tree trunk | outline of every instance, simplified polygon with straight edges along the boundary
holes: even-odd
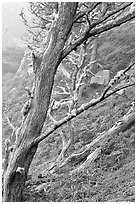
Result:
[[[59,11],[59,15],[57,19],[54,23],[50,32],[50,40],[49,45],[47,49],[38,60],[36,77],[34,98],[33,98],[31,107],[27,116],[24,122],[20,128],[18,134],[19,135],[13,153],[11,153],[7,169],[4,173],[4,183],[3,202],[18,202],[22,200],[22,194],[27,176],[28,171],[34,155],[35,155],[37,149],[37,145],[34,145],[33,142],[40,134],[42,130],[47,114],[52,89],[55,75],[58,65],[60,64],[62,51],[72,26],[77,7],[77,2],[73,3],[61,3],[60,9]]]
[[[14,153],[9,162],[8,168],[7,169],[4,175],[4,191],[3,200],[4,202],[8,202],[12,201],[13,202],[17,202],[22,201],[22,191],[23,191],[29,168],[30,165],[34,155],[37,149],[37,146],[33,147],[25,147],[25,145],[23,151],[20,150],[22,149],[18,149],[16,153]],[[22,172],[17,170],[18,166],[22,168]]]

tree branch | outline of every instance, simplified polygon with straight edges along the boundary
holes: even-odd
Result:
[[[46,138],[57,129],[63,125],[64,124],[71,120],[82,113],[86,110],[87,110],[92,107],[103,101],[110,96],[122,89],[124,89],[135,85],[135,83],[131,83],[133,84],[130,84],[123,86],[119,88],[117,88],[109,93],[103,97],[102,96],[96,99],[92,99],[89,103],[85,104],[84,104],[79,108],[76,110],[75,114],[71,114],[59,121],[58,122],[57,124],[52,126],[47,133],[42,134],[41,136],[37,138],[33,141],[32,145],[35,145],[39,143]]]
[[[74,23],[78,21],[76,20],[78,20],[84,16],[84,15],[88,14],[92,11],[100,4],[102,3],[100,2],[95,2],[97,3],[93,3],[93,5],[89,8],[83,12],[79,12],[75,18],[74,21]]]
[[[37,138],[33,141],[32,145],[36,145],[37,144],[46,138],[53,132],[61,126],[67,122],[71,120],[82,113],[86,110],[92,107],[101,102],[110,96],[122,89],[130,87],[136,84],[134,83],[124,85],[126,86],[121,86],[117,88],[116,88],[108,93],[109,90],[112,86],[112,81],[116,79],[116,82],[120,79],[121,75],[125,74],[135,63],[134,61],[133,63],[129,63],[131,64],[123,70],[119,71],[115,77],[111,80],[109,84],[103,92],[101,96],[96,99],[93,99],[89,102],[85,104],[83,104],[77,109],[73,109],[76,111],[71,111],[70,114],[61,120],[59,121],[50,128],[48,132],[43,134]]]
[[[112,86],[113,84],[117,82],[120,78],[121,76],[125,75],[128,70],[132,68],[131,67],[136,63],[132,62],[134,63],[130,63],[130,65],[126,68],[125,69],[118,72],[116,76],[112,79],[111,80],[109,83],[109,84],[104,91],[102,95],[103,98],[105,95]]]
[[[123,10],[131,5],[133,3],[126,3],[128,4],[124,5],[117,9],[111,12],[106,15],[102,16],[102,18],[101,18],[96,21],[92,23],[89,29],[91,30],[92,29],[98,25],[102,23],[112,16],[116,14],[122,10]]]
[[[92,164],[90,163],[93,163],[97,158],[101,152],[101,147],[98,148],[93,152],[88,155],[86,161],[79,166],[75,169],[70,172],[71,174],[77,172],[77,171],[81,171],[82,170],[90,165]]]
[[[13,133],[15,131],[15,127],[11,122],[11,117],[6,117],[7,121],[9,125],[12,129]]]
[[[109,23],[107,23],[104,25],[97,28],[92,31],[86,36],[91,37],[92,37],[96,35],[107,31],[111,29],[119,26],[135,18],[135,12],[131,13],[129,13],[125,16],[122,17],[117,20],[113,20]]]
[[[115,122],[115,125],[106,131],[102,132],[103,133],[98,133],[96,138],[90,143],[86,145],[85,146],[85,147],[78,150],[78,153],[75,152],[68,157],[58,166],[55,165],[55,163],[51,165],[48,169],[50,172],[51,173],[55,173],[57,169],[58,170],[61,169],[67,166],[71,167],[75,165],[77,165],[77,167],[73,169],[70,173],[71,174],[77,171],[79,171],[85,168],[95,161],[95,160],[101,152],[101,146],[103,145],[104,141],[108,140],[109,137],[111,136],[111,138],[114,134],[118,134],[119,132],[123,132],[130,128],[135,122],[135,104],[134,102],[130,104],[132,105],[128,112],[119,120]],[[95,150],[92,153],[92,148],[93,146]],[[81,161],[85,161],[83,162],[81,164]],[[97,147],[98,145],[99,147],[99,148]],[[51,170],[52,168],[52,172]]]
[[[67,47],[63,50],[61,59],[64,59],[71,51],[76,49],[76,47],[83,43],[85,41],[89,38],[93,37],[97,35],[107,31],[111,29],[119,26],[135,18],[135,12],[131,13],[126,14],[128,15],[122,17],[117,20],[109,22],[104,25],[94,29],[94,30],[91,31],[91,29],[86,32],[71,45]]]
[[[101,133],[99,133],[98,137],[95,139],[90,143],[85,146],[86,147],[83,151],[79,153],[75,153],[71,155],[63,162],[61,167],[62,167],[69,163],[73,160],[77,162],[77,160],[81,160],[83,156],[86,156],[87,158],[85,162],[77,168],[72,171],[71,173],[76,172],[74,171],[80,170],[87,166],[87,165],[95,160],[99,154],[101,150],[101,147],[103,144],[104,140],[108,139],[111,135],[111,137],[115,134],[117,134],[124,131],[128,128],[135,123],[135,112],[133,111],[133,107],[131,107],[131,111],[129,110],[128,112],[130,113],[125,114],[121,119],[121,120],[116,122],[114,126],[108,130]],[[91,148],[96,145],[100,146],[100,147],[95,150],[95,151],[91,153],[92,149]]]

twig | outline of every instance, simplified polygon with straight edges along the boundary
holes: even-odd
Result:
[[[89,8],[83,12],[79,12],[74,20],[74,24],[76,22],[85,15],[90,13],[91,12],[100,4],[101,4],[101,2],[97,2],[95,3]]]
[[[92,107],[101,102],[105,99],[122,89],[135,85],[135,83],[129,84],[127,84],[124,86],[119,87],[113,90],[107,94],[106,93],[108,92],[112,85],[110,84],[112,83],[110,83],[107,88],[103,91],[102,95],[96,99],[92,99],[91,101],[86,104],[82,104],[78,109],[75,109],[74,115],[72,110],[70,113],[70,114],[61,120],[56,123],[58,124],[53,125],[53,126],[47,133],[43,134],[39,137],[34,140],[34,144],[38,144],[39,142],[43,140],[47,137],[53,132],[61,126],[83,112],[91,107]],[[133,62],[134,63],[130,63],[130,65],[126,68],[117,73],[116,78],[121,76],[121,75],[126,73],[135,63]],[[66,104],[70,101],[64,101]]]
[[[104,91],[102,95],[102,99],[105,95],[115,82],[117,82],[118,79],[120,79],[120,77],[124,74],[130,69],[132,68],[130,67],[133,67],[135,63],[136,62],[134,62],[130,63],[130,64],[126,69],[122,70],[119,72],[118,72],[116,76],[112,79],[111,80],[109,83],[109,84]]]
[[[89,38],[96,36],[98,34],[100,34],[111,29],[119,26],[135,18],[135,12],[131,13],[129,13],[125,16],[123,16],[120,18],[114,21],[112,21],[94,29],[91,32],[91,28],[87,31],[80,37],[71,45],[67,47],[63,50],[61,59],[63,59],[73,50],[82,43]]]
[[[8,123],[11,128],[12,128],[13,132],[15,131],[15,127],[11,122],[11,117],[9,118],[10,117],[6,117]]]
[[[57,125],[53,125],[49,131],[45,133],[44,133],[33,141],[32,145],[38,144],[40,142],[46,138],[57,129],[63,125],[64,124],[71,120],[82,113],[86,110],[87,110],[92,107],[96,105],[104,100],[118,91],[122,89],[130,87],[136,84],[134,83],[130,84],[129,84],[116,89],[112,91],[108,94],[103,97],[102,96],[96,99],[92,99],[89,103],[85,104],[84,104],[79,108],[76,110],[75,116],[73,113],[73,115],[71,114],[62,119],[63,120],[58,121],[58,124]]]
[[[119,124],[118,120],[113,127],[108,130],[101,133],[99,133],[99,134],[92,142],[85,146],[85,149],[81,151],[83,152],[78,153],[74,153],[72,154],[68,157],[65,160],[62,164],[62,166],[66,165],[72,158],[75,158],[82,157],[82,155],[87,155],[87,152],[89,155],[87,158],[87,159],[81,166],[74,170],[79,170],[83,167],[86,166],[87,163],[90,162],[95,161],[93,160],[97,158],[99,151],[100,153],[101,148],[97,148],[93,153],[89,153],[92,151],[91,147],[98,144],[100,147],[103,143],[104,139],[106,140],[109,137],[124,131],[131,125],[135,123],[135,113],[133,110],[126,114],[121,118],[121,122]],[[97,154],[95,153],[98,152]],[[89,161],[88,160],[89,158]]]
[[[130,3],[129,3],[122,5],[119,9],[119,7],[115,10],[109,13],[105,16],[101,16],[103,17],[101,18],[95,22],[93,22],[90,28],[90,30],[94,28],[96,26],[107,20],[109,18],[115,14],[128,7],[132,4]]]

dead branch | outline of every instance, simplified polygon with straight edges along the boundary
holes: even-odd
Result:
[[[96,139],[95,138],[92,142],[85,146],[85,149],[81,151],[81,153],[79,149],[79,153],[74,153],[65,159],[58,167],[54,168],[55,167],[52,163],[52,166],[54,166],[52,169],[52,173],[54,173],[57,171],[55,170],[61,169],[67,165],[67,166],[71,167],[78,166],[69,173],[72,174],[76,172],[76,171],[80,171],[87,167],[93,163],[99,155],[101,152],[101,147],[103,145],[104,141],[108,140],[108,138],[121,132],[123,132],[130,128],[135,122],[135,103],[132,103],[132,106],[126,114],[118,121],[116,121],[114,126],[108,130],[101,133],[100,132]],[[100,146],[99,148],[96,148],[92,153],[92,147],[96,146]]]
[[[111,29],[119,26],[135,18],[135,12],[131,13],[129,13],[126,15],[122,17],[117,20],[113,20],[109,23],[107,23],[97,28],[92,31],[89,32],[88,37],[91,37],[96,35],[107,31]]]
[[[115,84],[121,77],[122,76],[135,64],[134,62],[129,65],[129,66],[117,73],[117,75],[111,80],[109,84],[103,92],[101,96],[100,97],[96,99],[92,99],[89,103],[85,104],[82,104],[80,108],[76,109],[75,110],[74,108],[75,112],[73,112],[73,108],[71,109],[70,114],[66,117],[59,121],[55,124],[53,126],[48,132],[42,135],[34,141],[34,145],[36,142],[36,144],[38,143],[47,137],[53,132],[61,126],[75,117],[91,107],[94,106],[110,96],[120,90],[131,86],[135,85],[134,83],[125,85],[126,86],[121,86],[116,88],[108,93],[108,92],[112,86],[112,84]],[[64,101],[64,103],[68,104],[68,100],[66,101]],[[73,106],[74,106],[73,102],[74,101],[70,100],[71,101]],[[61,102],[63,102],[62,100]],[[106,94],[107,93],[109,94]]]
[[[90,143],[87,146],[86,144],[84,151],[82,147],[82,151],[79,150],[79,153],[74,153],[68,157],[57,166],[56,165],[52,163],[52,169],[47,169],[51,172],[55,174],[56,170],[62,169],[66,166],[72,167],[77,166],[69,173],[72,174],[76,172],[76,171],[80,171],[87,167],[93,163],[99,155],[101,152],[101,147],[103,145],[104,141],[108,140],[108,138],[113,136],[115,133],[115,135],[128,129],[132,125],[135,123],[135,114],[134,110],[135,108],[133,104],[132,103],[132,107],[130,109],[119,121],[115,122],[115,125],[111,128],[110,129],[99,134],[99,136]],[[92,147],[96,146],[100,146],[99,148],[96,148],[92,153]],[[70,169],[71,171],[71,168]]]
[[[131,69],[134,65],[136,63],[132,62],[134,63],[130,63],[130,65],[123,70],[122,70],[118,72],[117,72],[116,76],[113,76],[115,77],[111,79],[108,85],[104,91],[102,95],[103,98],[105,95],[114,84],[118,82],[118,79],[119,81],[121,77],[126,74],[127,71]]]
[[[90,29],[86,32],[80,37],[71,45],[65,48],[62,53],[62,59],[63,59],[73,50],[82,43],[89,38],[94,37],[94,36],[102,33],[107,31],[111,29],[119,26],[135,18],[135,13],[134,11],[131,13],[126,14],[128,15],[123,16],[120,18],[116,20],[106,23],[103,25],[94,29],[91,32],[91,29]]]
[[[67,142],[65,135],[64,137],[64,133],[60,132],[60,133],[62,140],[62,148],[61,152],[58,157],[57,159],[57,163],[59,167],[60,166],[65,157],[65,155],[67,151],[70,146],[73,139],[72,126],[71,121],[69,121],[68,129],[69,133],[68,134],[68,138],[69,138]]]
[[[78,171],[82,171],[84,169],[89,166],[91,166],[91,162],[92,164],[97,158],[101,152],[101,147],[98,148],[90,154],[89,153],[89,157],[88,155],[87,158],[85,162],[80,165],[75,169],[70,172],[70,174],[72,174]]]
[[[15,127],[14,126],[11,122],[12,118],[10,117],[6,117],[8,124],[12,129],[13,133],[15,131]]]
[[[16,140],[16,137],[19,127],[13,125],[11,121],[12,121],[12,117],[6,117],[7,120],[9,125],[12,129],[12,133],[10,137],[10,145],[12,143],[13,146]],[[7,144],[6,142],[5,144]]]
[[[106,15],[101,15],[101,18],[95,22],[93,22],[90,28],[90,30],[97,26],[98,25],[102,23],[112,16],[116,14],[122,10],[130,6],[132,3],[128,3],[126,4],[125,4],[120,7],[119,7],[115,10],[111,12]]]
[[[70,92],[66,91],[66,88],[61,86],[56,86],[56,88],[58,88],[62,90],[62,92],[53,91],[53,93],[66,94],[70,94]]]
[[[85,158],[84,164],[83,162],[77,169],[73,170],[75,171],[80,170],[84,168],[89,164],[95,160],[100,153],[101,149],[102,144],[103,146],[104,140],[106,140],[110,137],[111,137],[115,134],[117,134],[126,130],[132,125],[135,123],[135,114],[134,109],[132,106],[130,109],[119,121],[115,122],[115,125],[111,128],[110,129],[99,134],[99,136],[90,143],[89,144],[85,146],[85,150],[79,153],[75,153],[71,155],[62,163],[61,168],[69,164],[70,165],[72,166],[73,165],[79,164],[81,160],[82,161]],[[97,145],[101,147],[97,148],[93,153],[91,148],[96,145]],[[72,172],[73,174],[73,171]]]
[[[96,99],[93,99],[89,102],[85,104],[82,104],[79,108],[75,110],[75,114],[70,114],[64,118],[62,120],[58,121],[58,123],[52,127],[51,128],[48,132],[43,134],[39,137],[34,140],[33,144],[37,144],[46,138],[53,132],[61,126],[67,122],[71,120],[82,113],[86,110],[96,105],[104,100],[118,91],[122,89],[124,89],[135,85],[135,83],[130,83],[132,84],[127,84],[124,86],[122,86],[118,87],[111,91],[107,94],[106,90],[107,90],[106,88],[104,92],[103,92],[101,96]],[[130,69],[134,64],[136,63],[133,63],[130,65]],[[104,94],[105,92],[105,96]]]
[[[86,10],[82,12],[79,12],[75,18],[74,20],[74,24],[76,22],[85,15],[90,13],[91,12],[100,4],[102,3],[100,2],[95,2],[97,3],[93,3],[93,5],[89,8]]]
[[[77,76],[79,69],[83,64],[85,60],[85,56],[86,44],[84,45],[82,45],[81,48],[78,60],[76,64],[75,65],[75,69],[72,75],[72,79],[70,83],[70,97],[65,99],[60,100],[58,103],[60,103],[60,106],[57,107],[59,107],[63,105],[67,105],[68,107],[68,114],[74,114],[75,116],[76,104],[76,103],[78,99],[77,79]],[[67,141],[64,135],[64,132],[63,134],[61,130],[60,133],[62,140],[62,147],[63,145],[61,152],[56,161],[55,167],[59,166],[62,161],[64,158],[65,154],[70,146],[73,139],[72,122],[73,121],[68,121],[68,133],[67,135],[69,139]],[[49,114],[50,118],[53,122],[53,124],[57,123],[58,122],[54,120],[53,117],[50,116],[50,114]],[[61,88],[63,90],[66,88],[60,87],[58,85],[58,88]],[[73,60],[69,58],[68,59],[73,63]],[[52,173],[54,168],[52,166]]]

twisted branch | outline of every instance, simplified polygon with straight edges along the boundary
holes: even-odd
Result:
[[[57,124],[52,126],[47,132],[43,134],[39,137],[34,140],[32,144],[33,145],[37,144],[46,138],[57,129],[63,125],[64,124],[71,120],[85,111],[101,102],[108,98],[110,96],[122,89],[124,89],[135,85],[135,83],[129,83],[131,84],[127,84],[123,86],[118,87],[111,91],[107,94],[106,94],[110,88],[108,84],[108,86],[104,91],[101,96],[96,99],[93,99],[89,102],[85,104],[82,104],[79,108],[75,110],[75,114],[72,113],[67,116],[61,120],[60,121],[59,120]],[[136,63],[132,63],[131,65],[126,68],[123,72],[125,73]]]

